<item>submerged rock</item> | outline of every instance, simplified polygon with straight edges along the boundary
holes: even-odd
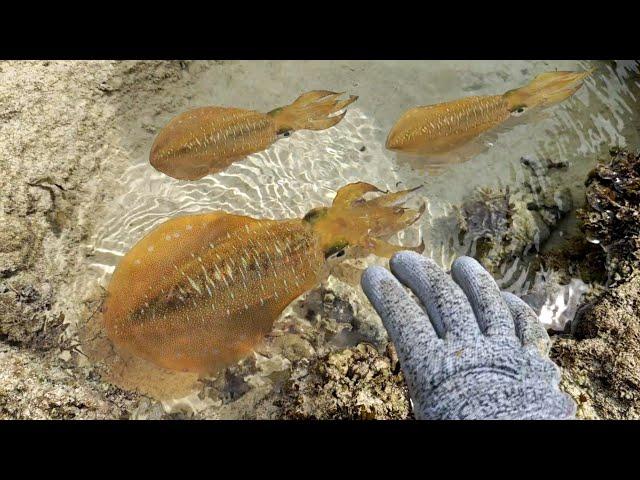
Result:
[[[530,159],[523,159],[523,164],[531,168],[534,174],[531,181],[516,189],[479,189],[472,193],[461,205],[456,208],[457,224],[460,234],[459,241],[466,249],[463,253],[474,257],[492,273],[498,272],[501,266],[540,250],[542,245],[549,237],[554,227],[572,209],[572,199],[570,189],[561,186],[541,188],[537,179],[542,175],[547,175],[550,169],[564,168],[566,165],[548,161],[542,162]]]
[[[164,419],[183,409],[182,405],[187,403],[193,406],[204,402],[205,406],[199,411],[190,413],[194,418],[261,419],[303,418],[408,418],[411,414],[410,404],[398,362],[381,321],[360,290],[332,275],[318,287],[294,302],[276,323],[273,330],[252,356],[224,370],[214,378],[203,380],[205,387],[196,397],[176,404],[165,403]]]
[[[554,270],[546,271],[542,270],[536,272],[532,286],[526,294],[520,296],[538,315],[539,320],[546,329],[553,331],[564,331],[572,320],[580,303],[593,289],[578,278],[571,279],[567,282],[562,282],[562,277]]]
[[[555,271],[559,276],[564,284],[570,283],[572,279],[578,278],[587,283],[604,284],[607,278],[606,267],[606,255],[602,248],[598,245],[587,241],[581,233],[568,238],[560,245],[548,251],[543,252],[541,256],[541,264],[547,269]]]

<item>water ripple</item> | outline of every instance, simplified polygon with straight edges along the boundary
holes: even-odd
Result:
[[[541,194],[555,186],[547,177],[533,177],[520,163],[520,157],[545,158],[569,162],[565,182],[579,198],[585,175],[611,143],[623,146],[627,140],[638,144],[638,85],[630,80],[632,75],[622,78],[608,65],[586,80],[586,86],[570,99],[549,109],[533,122],[516,126],[499,136],[490,148],[464,164],[454,166],[437,178],[397,162],[395,155],[384,148],[387,127],[395,118],[374,118],[372,111],[383,111],[380,102],[397,102],[394,112],[414,106],[475,94],[492,94],[522,85],[536,74],[552,69],[589,68],[591,63],[533,62],[478,62],[469,62],[467,66],[456,64],[454,70],[444,62],[417,62],[413,65],[380,62],[370,67],[373,71],[392,66],[401,70],[421,68],[421,76],[411,77],[417,84],[408,84],[405,92],[397,86],[385,95],[370,85],[369,98],[362,92],[341,123],[331,129],[319,132],[301,131],[280,139],[269,148],[232,165],[223,172],[195,181],[179,181],[157,172],[148,163],[148,149],[121,175],[122,192],[106,210],[103,223],[92,239],[95,254],[92,259],[99,281],[105,281],[123,254],[150,230],[167,219],[180,215],[218,210],[260,218],[282,219],[302,216],[313,207],[330,204],[337,189],[352,181],[364,181],[391,190],[422,185],[421,195],[427,203],[427,211],[419,223],[395,238],[405,244],[415,244],[422,235],[427,247],[426,253],[447,268],[455,257],[471,248],[459,240],[457,226],[450,221],[454,205],[459,203],[476,187],[515,187],[527,180],[541,187]],[[526,268],[520,261],[504,267],[504,281],[517,291],[527,289]],[[215,104],[208,93],[193,98],[194,105]],[[363,89],[366,82],[388,81],[373,74],[359,81]],[[238,88],[243,88],[244,77],[239,77]],[[313,64],[311,68],[321,69],[326,67]],[[260,68],[247,63],[244,68]]]

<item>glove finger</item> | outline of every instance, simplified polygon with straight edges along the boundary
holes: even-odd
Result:
[[[403,284],[407,285],[420,300],[425,307],[428,315],[439,337],[450,336],[456,338],[470,338],[481,335],[470,304],[462,291],[442,269],[432,260],[414,252],[408,251],[402,251],[393,256],[390,261],[390,266],[393,273]]]
[[[400,349],[411,350],[411,346],[417,346],[421,349],[430,349],[437,348],[439,340],[433,327],[430,322],[428,317],[420,306],[391,274],[387,269],[377,266],[373,266],[366,269],[361,278],[361,285],[364,292],[381,318],[387,330],[399,353]]]
[[[455,260],[452,266],[452,277],[465,293],[473,309],[481,331],[488,336],[514,336],[515,331],[513,319],[510,310],[501,295],[500,290],[492,276],[474,259],[470,257],[463,256]]]
[[[523,346],[526,348],[532,347],[539,351],[543,356],[547,356],[550,350],[551,342],[546,330],[540,322],[534,310],[521,299],[515,295],[509,292],[502,292],[502,296],[511,311],[515,326],[516,335],[520,340]]]
[[[442,341],[438,337],[427,315],[416,301],[389,271],[381,267],[374,266],[366,269],[362,276],[361,283],[363,290],[382,319],[384,325],[395,347],[411,396],[415,403],[415,407],[420,410],[425,394],[429,389],[429,384],[434,374],[433,368],[439,364],[435,359],[442,356]]]

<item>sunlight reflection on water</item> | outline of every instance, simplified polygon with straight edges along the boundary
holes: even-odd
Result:
[[[621,79],[611,67],[603,65],[572,98],[551,108],[540,118],[500,134],[489,148],[464,164],[454,166],[437,178],[397,162],[395,155],[384,148],[387,131],[401,112],[409,107],[454,99],[473,94],[495,94],[523,85],[539,73],[556,69],[587,69],[592,62],[529,62],[352,62],[353,76],[361,75],[349,91],[361,96],[338,126],[321,132],[301,131],[280,139],[268,149],[232,165],[223,172],[195,181],[178,181],[156,171],[148,164],[148,149],[124,172],[120,180],[122,191],[104,213],[104,221],[91,240],[94,252],[91,261],[99,282],[105,285],[119,258],[146,233],[165,220],[179,215],[218,210],[261,218],[281,218],[301,217],[311,208],[330,203],[337,189],[350,182],[363,181],[391,190],[424,185],[418,196],[427,201],[428,207],[421,221],[392,240],[413,246],[423,236],[427,247],[425,252],[446,268],[457,255],[467,252],[469,246],[461,243],[455,223],[437,221],[451,215],[453,208],[477,187],[517,187],[532,176],[519,161],[522,156],[570,162],[562,183],[571,188],[575,199],[580,199],[585,176],[600,155],[612,145],[624,145],[626,140],[638,143],[637,81]],[[192,105],[223,104],[251,108],[258,108],[236,103],[246,91],[255,91],[251,78],[269,66],[263,62],[237,62],[237,91],[229,91],[223,100],[211,85],[217,77],[206,77],[194,96]],[[274,70],[279,77],[265,80],[264,91],[269,91],[269,82],[281,82],[279,91],[286,92],[286,104],[302,91],[319,87],[310,80],[307,86],[298,74],[289,87],[284,83],[288,72],[309,70],[309,76],[340,82],[340,73],[330,73],[331,62],[283,62]],[[522,292],[530,288],[525,262],[516,262],[504,269],[502,282],[515,292]],[[535,179],[543,192],[556,186],[543,176]],[[402,82],[390,83],[389,72],[395,72]],[[331,72],[351,63],[342,61]],[[167,118],[179,113],[169,111]]]

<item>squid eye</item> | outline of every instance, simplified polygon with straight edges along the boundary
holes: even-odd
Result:
[[[511,110],[511,114],[515,116],[518,116],[522,114],[526,111],[526,106],[522,105],[516,107]]]
[[[328,248],[325,252],[325,259],[335,258],[339,258],[345,255],[345,251],[348,246],[348,243],[344,241],[340,241]]]
[[[344,256],[345,254],[345,250],[343,249],[341,250],[326,256],[326,258],[327,260],[340,258]]]

